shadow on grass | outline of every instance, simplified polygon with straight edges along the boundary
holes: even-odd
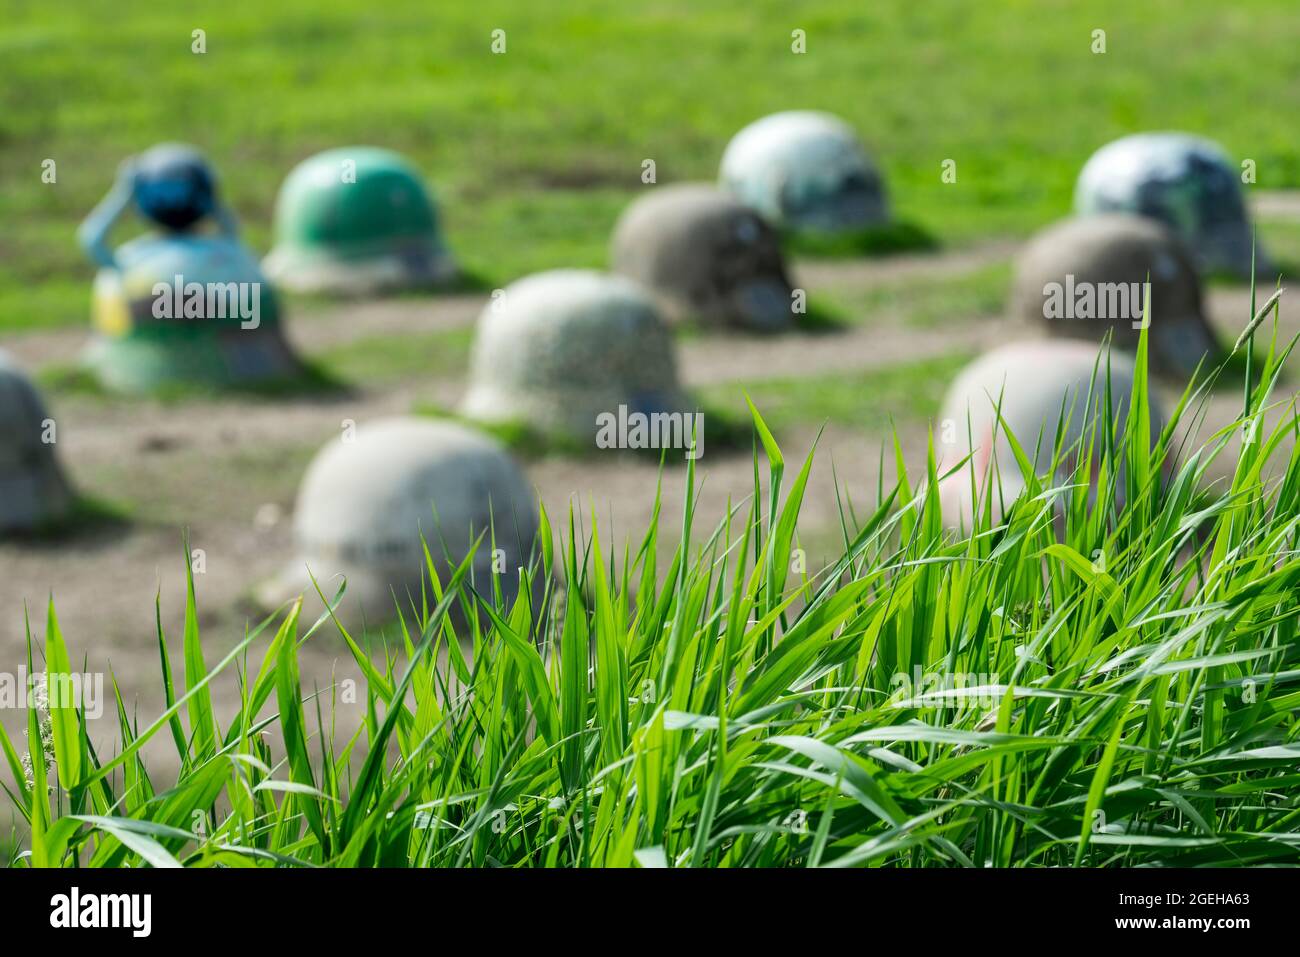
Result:
[[[6,540],[19,542],[28,548],[61,547],[75,542],[82,545],[100,543],[105,545],[114,543],[132,526],[131,513],[126,506],[93,496],[77,495],[67,514],[56,519],[43,522],[30,529],[6,533]]]
[[[821,299],[810,298],[803,313],[794,312],[791,326],[774,329],[759,329],[728,325],[724,326],[697,320],[684,320],[673,325],[673,332],[676,338],[683,341],[692,341],[714,337],[722,338],[731,337],[761,339],[774,339],[793,332],[809,334],[840,333],[850,328],[852,324],[843,310]]]
[[[526,422],[483,422],[430,403],[417,403],[412,411],[415,415],[452,421],[494,437],[513,453],[528,462],[549,458],[563,458],[586,460],[613,455],[640,462],[663,460],[668,467],[685,466],[687,461],[683,449],[640,448],[606,449],[578,440],[572,436],[549,434]],[[705,429],[700,457],[716,453],[724,456],[752,452],[756,440],[752,420],[720,405],[701,401],[697,406]]]
[[[896,221],[880,226],[859,230],[834,233],[788,232],[783,235],[783,244],[789,254],[813,258],[829,258],[878,257],[904,253],[937,250],[941,245],[935,236],[919,224],[906,221]]]
[[[255,397],[276,400],[305,398],[344,399],[355,395],[357,391],[353,385],[327,369],[324,365],[303,359],[297,373],[256,382],[234,383],[221,387],[204,383],[171,382],[142,393],[119,392],[106,387],[89,369],[80,365],[47,366],[38,373],[37,380],[43,389],[56,396],[78,396],[125,402],[144,399],[170,404],[233,397]]]
[[[364,293],[328,295],[321,293],[286,293],[294,308],[295,317],[301,312],[308,316],[331,307],[370,301],[405,301],[436,300],[443,297],[476,293],[488,293],[501,285],[492,277],[475,269],[463,268],[455,277],[437,286],[405,289],[379,290],[368,290]]]

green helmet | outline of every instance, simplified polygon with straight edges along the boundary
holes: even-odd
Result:
[[[462,407],[463,414],[481,421],[522,424],[584,444],[595,441],[600,416],[626,410],[639,414],[691,412],[679,387],[672,339],[663,317],[648,294],[630,279],[582,270],[554,270],[521,279],[497,294],[481,315],[472,354],[469,390]]]
[[[255,258],[240,242],[228,236],[191,233],[146,234],[121,246],[115,255],[119,267],[101,269],[94,283],[93,324],[96,334],[83,359],[100,383],[116,392],[141,393],[172,385],[197,385],[216,388],[257,383],[293,375],[301,368],[282,335],[275,292],[263,275]]]
[[[1012,294],[1014,310],[1031,323],[1045,323],[1053,335],[1102,341],[1108,332],[1118,347],[1131,350],[1137,347],[1149,297],[1150,315],[1149,347],[1154,365],[1174,376],[1190,376],[1204,358],[1214,359],[1220,351],[1203,312],[1200,279],[1189,251],[1173,232],[1157,221],[1120,212],[1070,218],[1038,233],[1018,256]]]
[[[437,209],[417,170],[397,153],[372,147],[348,147],[322,152],[300,163],[287,177],[278,196],[275,213],[275,247],[263,263],[269,276],[288,289],[301,292],[356,295],[437,286],[455,275],[455,266],[442,241]]]
[[[1203,268],[1230,272],[1244,278],[1250,278],[1253,236],[1235,167],[1219,146],[1210,141],[1183,133],[1145,133],[1124,137],[1101,148],[1086,162],[1076,185],[1075,206],[1077,213],[1125,211],[1151,217],[1167,224],[1183,238]],[[1273,271],[1262,251],[1255,252],[1260,273]]]
[[[852,128],[833,115],[814,111],[793,111],[768,115],[744,128],[729,142],[721,161],[720,184],[780,228],[820,233],[838,233],[878,226],[889,220],[889,210],[880,173],[863,148]]]
[[[1025,485],[1015,452],[1007,436],[1008,429],[1031,460],[1039,477],[1049,468],[1059,439],[1064,464],[1074,462],[1095,425],[1100,430],[1108,419],[1117,431],[1124,430],[1134,381],[1134,361],[1121,353],[1100,352],[1095,343],[1066,340],[1013,342],[978,357],[958,373],[946,395],[940,415],[938,448],[941,474],[970,456],[965,465],[940,481],[939,494],[946,523],[970,528],[975,509],[972,499],[972,468],[976,494],[990,497],[995,517],[1024,491]],[[1157,403],[1150,399],[1153,438],[1159,436],[1164,418]],[[1051,477],[1058,482],[1069,481],[1070,474]],[[1058,426],[1064,421],[1064,435],[1058,435]]]
[[[432,594],[423,552],[426,544],[444,585],[451,567],[462,563],[482,533],[471,568],[471,584],[483,594],[491,594],[494,578],[508,596],[518,591],[518,569],[529,561],[538,529],[534,493],[521,470],[495,440],[452,422],[411,418],[395,418],[360,424],[355,433],[332,439],[313,459],[302,480],[292,520],[297,556],[279,577],[259,588],[257,598],[268,609],[303,594],[310,605],[316,602],[313,575],[327,598],[333,598],[339,576],[347,580],[347,592],[336,614],[349,627],[363,620],[378,623],[419,605],[422,583],[428,596]]]
[[[73,496],[55,457],[53,445],[49,438],[50,421],[40,396],[30,380],[7,354],[0,350],[0,534],[30,531],[64,518],[71,508]]]
[[[703,324],[772,331],[788,328],[793,322],[792,290],[778,236],[758,214],[731,196],[708,184],[680,184],[657,187],[628,207],[615,228],[610,247],[613,270],[641,282],[659,297],[667,315],[675,321],[698,321]]]

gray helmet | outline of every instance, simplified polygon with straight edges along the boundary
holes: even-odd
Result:
[[[1203,358],[1213,359],[1220,351],[1204,315],[1199,276],[1186,247],[1171,231],[1156,221],[1121,213],[1071,218],[1040,231],[1020,253],[1016,265],[1012,294],[1014,312],[1032,322],[1046,322],[1052,334],[1101,342],[1108,331],[1119,348],[1136,349],[1143,321],[1148,277],[1150,284],[1150,351],[1154,364],[1172,375],[1189,376]]]
[[[789,327],[792,316],[792,291],[778,237],[772,228],[753,211],[729,195],[705,184],[681,184],[658,187],[629,206],[618,222],[612,239],[611,258],[613,271],[638,280],[658,295],[668,317],[674,321],[699,321],[707,325],[735,326],[767,331]]]
[[[304,593],[310,602],[315,593],[308,574],[309,568],[328,599],[337,588],[329,579],[342,574],[348,586],[338,617],[348,626],[360,621],[381,622],[419,602],[422,581],[432,607],[421,535],[436,562],[444,585],[449,564],[463,561],[479,533],[485,533],[473,560],[473,584],[482,594],[491,594],[494,571],[506,595],[517,592],[518,568],[527,563],[538,530],[533,492],[518,466],[493,439],[452,422],[397,417],[359,426],[354,435],[331,440],[313,459],[302,480],[293,518],[297,556],[279,578],[260,589],[258,598],[268,608]]]
[[[526,424],[543,433],[562,436],[587,444],[596,436],[598,415],[618,412],[620,406],[641,414],[690,411],[678,384],[673,343],[665,321],[649,295],[630,279],[582,270],[556,270],[525,277],[495,295],[480,317],[472,353],[469,390],[461,408],[464,415],[486,422]]]
[[[1005,430],[998,422],[998,412],[1041,476],[1051,466],[1060,422],[1065,419],[1065,435],[1061,438],[1066,474],[1055,477],[1062,482],[1070,479],[1068,465],[1076,460],[1093,429],[1109,418],[1118,435],[1125,426],[1134,379],[1133,360],[1119,353],[1100,352],[1095,344],[1068,340],[1014,342],[977,357],[958,374],[948,391],[940,413],[937,448],[941,473],[972,454],[971,461],[940,483],[940,496],[946,521],[952,526],[962,522],[969,528],[972,518],[971,471],[974,467],[977,491],[984,496],[987,482],[992,482],[991,498],[995,515],[1004,501],[1007,506],[1024,490],[1024,480]],[[1158,436],[1164,420],[1159,407],[1151,401],[1152,437]],[[1109,381],[1110,404],[1105,403]]]
[[[1238,174],[1229,157],[1212,141],[1181,133],[1144,133],[1121,138],[1098,150],[1086,163],[1076,185],[1075,208],[1080,213],[1127,211],[1157,219],[1172,227],[1187,243],[1203,269],[1227,271],[1248,279],[1251,273],[1252,232],[1241,192]],[[1261,274],[1273,270],[1260,249],[1256,254]]]
[[[35,530],[66,517],[73,503],[73,496],[55,457],[53,445],[47,439],[48,416],[40,396],[33,384],[7,353],[0,351],[0,534]]]
[[[819,232],[843,232],[881,225],[890,218],[881,175],[866,153],[852,128],[833,115],[812,111],[792,111],[769,115],[747,126],[734,136],[723,154],[720,176],[721,185],[781,228]]]

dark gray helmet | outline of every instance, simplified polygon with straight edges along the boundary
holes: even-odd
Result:
[[[1130,135],[1102,147],[1087,161],[1078,179],[1075,196],[1075,210],[1082,214],[1126,210],[1165,222],[1185,240],[1201,267],[1212,271],[1223,270],[1248,279],[1251,273],[1252,232],[1242,195],[1238,173],[1223,150],[1214,142],[1182,133],[1162,132]],[[1273,271],[1262,251],[1256,252],[1260,274]]]
[[[1200,281],[1189,251],[1169,229],[1155,221],[1121,212],[1072,218],[1050,226],[1033,237],[1017,258],[1012,295],[1014,311],[1031,322],[1045,322],[1054,335],[1101,342],[1108,331],[1119,348],[1135,349],[1144,319],[1148,277],[1150,284],[1150,352],[1154,365],[1173,375],[1189,376],[1203,358],[1213,360],[1220,351],[1203,312]]]
[[[770,331],[788,327],[792,320],[792,291],[778,237],[773,229],[751,209],[724,192],[705,184],[681,184],[653,188],[652,192],[630,205],[618,222],[612,238],[611,258],[613,271],[637,280],[657,295],[669,320]]]
[[[31,531],[66,517],[73,503],[73,496],[58,464],[50,437],[50,422],[40,395],[29,379],[7,354],[0,350],[0,534],[17,531]]]

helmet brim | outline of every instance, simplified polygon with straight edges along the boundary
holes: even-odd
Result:
[[[792,291],[788,283],[775,278],[762,278],[746,282],[734,291],[731,297],[734,311],[742,327],[762,331],[779,331],[790,327],[793,321],[792,304]]]
[[[346,297],[364,296],[445,286],[459,275],[458,267],[451,255],[432,242],[425,246],[375,254],[346,256],[292,246],[278,246],[262,261],[263,271],[279,286],[296,293]]]
[[[1222,356],[1222,348],[1203,316],[1195,315],[1171,321],[1152,323],[1149,336],[1149,347],[1154,365],[1164,373],[1182,378],[1189,378],[1196,372],[1197,368],[1216,361]]]
[[[1215,270],[1224,270],[1242,280],[1249,281],[1253,273],[1261,282],[1270,283],[1276,271],[1276,267],[1262,245],[1257,243],[1248,223],[1242,222],[1214,231],[1205,238],[1202,258],[1208,269]]]
[[[265,325],[255,329],[225,329],[218,331],[192,331],[184,335],[154,336],[137,332],[123,336],[100,336],[93,340],[83,356],[83,363],[103,385],[113,391],[127,393],[146,393],[170,386],[217,388],[250,386],[294,377],[302,373],[302,365],[287,343],[278,325]]]
[[[36,530],[67,517],[71,509],[73,498],[70,488],[61,471],[52,460],[22,474],[0,475],[0,533],[14,531],[23,532]]]

